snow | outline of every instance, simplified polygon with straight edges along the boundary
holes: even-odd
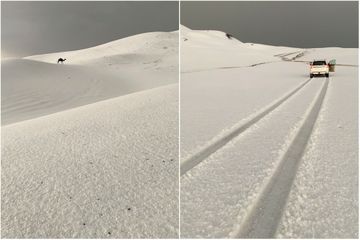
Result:
[[[193,234],[204,237],[236,237],[236,222],[240,223],[245,214],[245,210],[249,208],[264,184],[270,177],[292,137],[302,119],[297,116],[304,114],[321,86],[321,82],[311,82],[304,90],[289,100],[290,102],[278,109],[269,116],[253,126],[244,134],[236,138],[224,147],[212,155],[182,178],[181,187],[182,232],[182,236],[189,237]],[[297,114],[285,114],[293,111],[295,108]],[[194,223],[191,219],[196,215],[197,219]],[[202,200],[211,198],[211,202]],[[309,100],[303,102],[303,98]]]
[[[181,34],[180,42],[181,72],[187,72],[200,71],[217,68],[226,67],[234,67],[247,66],[258,63],[263,62],[278,61],[279,59],[273,56],[268,55],[261,51],[249,49],[246,45],[234,38],[230,39],[227,38],[225,33],[217,31],[213,31],[191,30],[183,26],[180,30]]]
[[[254,113],[259,111],[263,108],[300,84],[307,79],[301,74],[307,69],[300,63],[272,63],[255,67],[224,70],[214,70],[188,74],[183,74],[181,78],[181,149],[183,157],[191,155],[195,152],[208,141],[222,132],[226,131],[241,120],[245,120]],[[270,76],[269,71],[274,71]]]
[[[336,59],[336,63],[340,65],[351,65],[358,66],[358,49],[350,48],[337,48],[333,47],[331,48],[311,49],[307,49],[303,57],[297,58],[300,60],[308,61],[312,61],[315,59],[325,59],[328,61],[333,60],[331,59]]]
[[[1,221],[3,238],[177,238],[179,233],[178,204],[179,199],[178,156],[178,102],[177,32],[171,33],[153,33],[136,36],[133,41],[144,42],[144,46],[125,46],[132,42],[131,38],[89,49],[67,54],[50,54],[3,62],[2,111],[2,193],[1,198],[2,212]],[[60,55],[70,60],[59,66],[54,61]],[[143,52],[141,56],[134,53]]]
[[[287,238],[305,237],[310,238],[358,238],[358,232],[358,208],[358,154],[356,150],[358,146],[358,119],[356,113],[358,109],[358,81],[354,76],[358,75],[358,68],[338,68],[335,76],[331,79],[327,99],[320,114],[316,129],[311,139],[301,167],[295,181],[293,191],[290,195],[289,202],[277,235]]]
[[[145,33],[87,49],[27,57],[23,59],[2,60],[2,197],[2,238],[178,238],[179,232],[182,238],[240,238],[251,222],[261,222],[263,217],[253,213],[258,209],[269,206],[279,210],[268,227],[274,234],[266,238],[358,238],[358,49],[332,48],[304,49],[242,42],[234,38],[228,39],[225,32],[206,30],[194,30],[181,26],[181,42],[180,122],[179,126],[178,65],[178,33]],[[278,201],[262,204],[267,189],[275,185],[290,148],[303,129],[326,82],[324,78],[314,78],[309,81],[308,62],[316,59],[337,60],[336,72],[330,74],[329,84],[311,135],[300,148],[304,151],[292,169],[295,173],[294,183],[289,177],[283,192],[290,191]],[[211,147],[210,154],[179,178],[179,161],[181,166],[203,149]],[[67,58],[64,64],[56,64],[58,57]],[[180,160],[178,154],[179,127],[180,131]],[[179,231],[179,208],[181,227]]]
[[[162,33],[146,33],[87,49],[69,52],[57,53],[26,57],[25,59],[8,60],[2,61],[2,124],[4,125],[60,111],[135,92],[177,82],[178,78],[178,32]],[[64,64],[55,64],[59,56],[67,59]]]
[[[117,238],[159,237],[176,238],[178,229],[178,151],[177,139],[178,135],[177,100],[177,85],[171,85],[104,101],[26,121],[13,124],[3,127],[2,172],[2,237],[33,238],[70,238],[74,237],[87,238],[93,237],[104,238],[109,236]]]
[[[177,52],[178,46],[177,42],[178,38],[178,31],[174,32],[153,32],[140,34],[114,41],[101,45],[85,49],[74,51],[62,52],[38,55],[25,57],[25,59],[33,60],[51,63],[56,63],[59,56],[67,59],[66,62],[70,64],[91,64],[93,65],[111,63],[116,63],[137,64],[146,60],[153,60],[157,58],[165,59],[168,57],[167,61],[164,61],[164,64],[168,65],[176,63],[177,59],[173,54]]]
[[[235,238],[242,237],[242,232],[251,221],[259,222],[262,217],[254,214],[256,209],[265,206],[279,209],[280,218],[273,218],[274,234],[265,238],[279,237],[290,238],[358,238],[358,159],[357,78],[358,74],[357,49],[332,48],[300,49],[248,43],[227,39],[224,32],[191,30],[184,27],[188,40],[183,43],[183,34],[181,38],[181,64],[183,73],[181,77],[181,166],[205,147],[221,146],[211,154],[181,176],[181,236],[185,238]],[[288,160],[285,156],[296,136],[301,135],[302,127],[320,92],[325,83],[325,78],[314,78],[302,88],[272,111],[226,142],[224,146],[217,144],[241,126],[249,122],[288,93],[309,79],[309,67],[307,63],[315,58],[337,59],[336,73],[331,73],[326,95],[313,131],[304,148],[304,153],[298,162],[299,168],[294,164],[295,180],[284,185],[291,189],[288,198],[262,205],[260,199],[264,199],[265,189],[273,184],[281,171],[280,163]]]
[[[244,44],[236,40],[230,40],[226,38],[225,33],[210,31],[192,31],[184,26],[181,30],[181,38],[189,38],[187,42],[181,42],[181,68],[183,72],[181,78],[181,142],[182,160],[191,155],[212,138],[236,124],[241,120],[245,119],[253,113],[258,111],[302,82],[307,74],[308,67],[302,63],[285,63],[271,54],[283,54],[286,49],[293,53],[293,48],[273,47],[272,51],[268,45],[265,49],[264,45],[254,45]],[[264,62],[264,54],[266,60],[273,59],[270,63],[257,65],[253,67],[247,67]],[[218,62],[214,63],[213,57],[203,56],[204,51],[215,57]],[[234,63],[240,61],[244,65],[236,67]],[[203,69],[194,71],[186,71],[187,67],[195,69]],[[223,45],[218,48],[212,47],[219,42]],[[207,42],[199,47],[198,41]],[[194,61],[197,57],[202,59]],[[195,38],[195,44],[191,41]],[[213,37],[216,32],[217,38]],[[203,68],[197,66],[208,66]]]

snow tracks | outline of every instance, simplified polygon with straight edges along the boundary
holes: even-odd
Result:
[[[201,151],[186,160],[181,167],[182,179],[181,193],[182,191],[181,207],[182,237],[198,236],[205,237],[271,238],[275,234],[299,164],[326,94],[329,79],[317,79],[307,80],[281,98],[271,104],[248,121],[204,147]]]
[[[232,130],[225,134],[217,140],[210,143],[204,147],[199,151],[191,156],[187,159],[182,162],[181,167],[181,175],[185,174],[189,170],[198,164],[203,160],[222,147],[231,140],[238,135],[246,130],[265,116],[278,107],[297,92],[305,86],[310,80],[310,79],[301,84],[297,87],[288,93],[284,96],[277,100],[267,107],[258,113],[253,117],[243,124],[239,126],[235,126]]]
[[[246,217],[238,235],[241,238],[272,238],[276,232],[278,224],[281,218],[283,207],[285,206],[287,198],[290,192],[293,181],[296,175],[297,169],[311,134],[325,97],[328,85],[329,79],[327,78],[315,102],[298,132],[266,186],[260,195],[252,209]]]

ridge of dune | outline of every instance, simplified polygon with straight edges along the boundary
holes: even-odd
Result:
[[[180,26],[181,38],[181,71],[184,73],[201,71],[213,69],[232,68],[236,68],[256,66],[260,64],[272,63],[282,61],[285,59],[290,60],[307,61],[311,61],[318,58],[326,58],[327,60],[336,59],[339,64],[352,64],[357,65],[357,53],[356,49],[348,48],[301,48],[282,46],[277,46],[255,43],[245,43],[232,36],[228,38],[227,33],[221,31],[211,30],[194,30],[182,25]]]
[[[88,64],[98,59],[120,55],[131,57],[138,55],[147,55],[151,54],[162,55],[166,55],[167,53],[175,51],[177,46],[174,43],[178,36],[178,30],[173,32],[153,32],[143,33],[116,40],[103,44],[88,48],[77,50],[44,54],[29,56],[23,59],[27,59],[57,64],[55,63],[59,57],[67,58],[67,64]]]
[[[181,36],[182,40],[187,39],[186,41],[182,41],[184,42],[189,41],[187,40],[192,41],[197,44],[200,45],[204,44],[207,45],[214,47],[216,46],[224,48],[229,47],[236,47],[241,46],[242,42],[232,36],[231,37],[232,42],[227,40],[231,40],[226,36],[227,33],[221,31],[215,30],[194,30],[189,28],[182,25],[181,25],[180,29],[181,33]]]
[[[184,31],[181,31],[181,60],[182,72],[187,72],[228,67],[243,67],[264,62],[277,61],[280,59],[279,58],[257,49],[250,48],[245,44],[232,36],[229,38],[225,32],[212,30],[192,30],[183,26]]]
[[[178,31],[173,32],[153,32],[140,34],[86,49],[66,52],[46,54],[26,57],[22,59],[2,60],[2,125],[5,125],[37,117],[123,95],[178,82]],[[55,63],[59,57],[68,59],[62,64]]]

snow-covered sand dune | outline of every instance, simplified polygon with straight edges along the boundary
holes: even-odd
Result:
[[[181,72],[188,72],[201,71],[215,68],[228,67],[245,67],[254,64],[265,62],[278,61],[279,59],[273,56],[267,54],[262,51],[259,51],[247,48],[246,45],[234,38],[230,39],[226,37],[225,33],[217,31],[205,31],[191,30],[183,26],[180,27],[181,34],[181,53],[180,51],[181,59]]]
[[[136,93],[41,117],[9,125],[2,128],[2,237],[9,238],[143,238],[176,238],[178,233],[178,98],[178,84],[167,86]]]
[[[178,47],[177,40],[178,42],[178,31],[175,32],[154,32],[139,34],[97,46],[81,50],[37,55],[26,57],[24,58],[27,59],[51,63],[55,63],[60,56],[67,58],[66,63],[73,64],[109,64],[120,63],[135,64],[142,63],[146,60],[150,60],[169,58],[167,62],[165,60],[163,64],[170,66],[177,63],[177,59],[174,53],[177,53]]]
[[[316,49],[301,49],[246,43],[227,38],[225,33],[210,31],[195,31],[182,27],[188,39],[181,38],[181,66],[185,66],[181,79],[181,168],[187,168],[181,178],[181,236],[197,238],[251,237],[344,238],[358,238],[358,157],[357,117],[358,75],[357,49],[330,48]],[[337,60],[336,72],[331,74],[328,82],[323,78],[314,78],[309,81],[309,67],[307,62],[316,58]]]
[[[178,32],[165,33],[147,33],[88,49],[63,53],[49,54],[2,62],[2,163],[1,228],[2,238],[176,238],[178,234],[178,191]],[[67,58],[65,64],[55,64],[58,57]]]
[[[55,53],[27,57],[23,59],[2,61],[2,124],[4,125],[60,111],[106,99],[168,84],[176,83],[178,79],[178,32],[156,32],[141,34],[87,49],[75,51]],[[67,58],[64,64],[56,64],[58,57]]]

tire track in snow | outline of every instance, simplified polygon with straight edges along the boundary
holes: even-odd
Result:
[[[305,50],[306,51],[302,50],[304,51],[298,51],[286,54],[281,55],[277,55],[282,59],[282,61],[294,62],[297,59],[303,56],[304,56],[307,51]],[[291,56],[295,54],[298,54],[292,57],[288,58],[288,56]]]
[[[282,54],[277,54],[273,56],[278,57],[282,60],[276,61],[271,61],[255,63],[250,65],[234,66],[225,66],[212,68],[202,69],[198,69],[187,71],[183,71],[180,73],[185,74],[194,73],[206,71],[219,70],[236,69],[240,68],[244,68],[255,67],[260,65],[276,63],[281,62],[303,62],[307,63],[310,61],[301,61],[296,59],[303,57],[305,55],[306,51],[296,51],[294,52]],[[287,58],[288,56],[295,55],[293,54],[298,54],[291,58]]]
[[[181,175],[183,175],[201,162],[215,152],[221,148],[230,141],[237,136],[246,130],[278,107],[296,93],[300,90],[307,84],[312,80],[310,79],[307,80],[288,93],[280,99],[276,101],[269,106],[265,109],[257,114],[252,118],[243,124],[233,130],[230,131],[223,136],[221,138],[206,145],[199,151],[186,159],[181,163],[180,169]]]
[[[312,132],[327,91],[329,80],[327,77],[317,97],[316,101],[312,107],[298,132],[278,166],[262,192],[257,199],[242,223],[239,229],[237,236],[240,238],[273,238],[276,232],[280,220],[298,168],[300,162]]]
[[[181,74],[185,74],[201,72],[207,71],[218,70],[236,69],[243,68],[255,67],[260,65],[276,63],[281,62],[280,60],[278,61],[273,61],[263,62],[255,63],[250,65],[236,66],[226,66],[218,67],[203,69],[194,69],[196,70],[185,71],[181,72]]]

